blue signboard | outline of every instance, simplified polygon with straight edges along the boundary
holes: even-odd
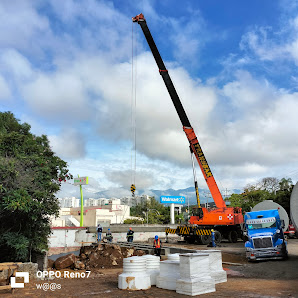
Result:
[[[185,197],[183,196],[161,196],[160,199],[160,203],[167,203],[184,204],[185,202]]]

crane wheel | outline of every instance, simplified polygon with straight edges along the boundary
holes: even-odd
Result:
[[[201,237],[201,241],[203,245],[206,245],[210,243],[211,241],[211,235],[202,235]]]
[[[222,236],[220,232],[216,230],[215,232],[214,230],[215,238],[215,243],[218,244],[221,242],[222,238]]]
[[[234,243],[236,243],[238,239],[238,235],[236,231],[235,230],[231,230],[228,235],[228,238],[229,242]]]

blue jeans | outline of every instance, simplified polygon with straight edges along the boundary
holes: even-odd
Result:
[[[98,242],[102,240],[101,239],[102,232],[98,232],[97,242],[98,240]]]
[[[133,237],[128,237],[128,242],[133,242]]]

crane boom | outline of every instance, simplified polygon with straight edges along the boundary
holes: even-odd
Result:
[[[189,141],[191,149],[194,153],[209,189],[213,199],[215,203],[218,208],[222,208],[226,207],[226,205],[219,190],[215,180],[202,150],[195,133],[191,125],[180,100],[172,81],[154,41],[146,22],[143,14],[140,14],[133,18],[132,19],[133,22],[137,22],[141,27],[145,37],[153,55],[159,69],[159,72],[162,77],[170,96],[183,126],[183,129]]]

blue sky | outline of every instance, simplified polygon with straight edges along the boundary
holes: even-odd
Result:
[[[298,178],[298,127],[296,123],[298,112],[298,1],[219,1],[104,1],[94,0],[10,1],[2,0],[0,4],[1,25],[0,52],[0,111],[12,111],[21,121],[31,124],[33,134],[48,134],[53,150],[68,163],[72,174],[90,177],[89,191],[108,190],[109,195],[117,197],[130,194],[133,136],[131,121],[131,113],[136,116],[137,154],[136,189],[152,189],[185,188],[193,185],[192,169],[187,141],[176,113],[158,72],[156,65],[139,25],[132,23],[131,18],[142,12],[168,69],[193,127],[198,137],[220,189],[241,188],[264,177],[291,177],[295,183]],[[69,184],[64,184],[60,196],[78,195],[78,189]],[[131,103],[134,98],[132,90],[132,70],[136,93],[136,110]],[[206,188],[205,182],[197,167],[199,187]]]

